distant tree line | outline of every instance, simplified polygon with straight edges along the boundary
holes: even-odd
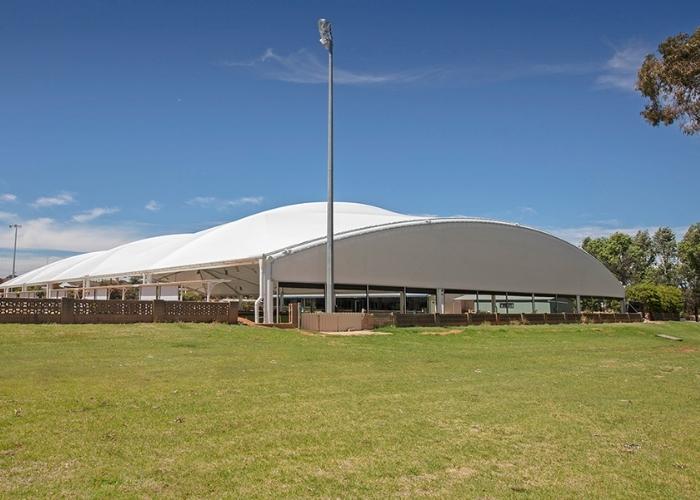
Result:
[[[647,231],[639,231],[633,236],[619,232],[606,237],[593,238],[589,237],[583,240],[582,248],[603,263],[620,281],[625,286],[628,301],[640,304],[644,312],[692,312],[698,321],[698,307],[700,300],[700,222],[690,226],[681,241],[677,242],[675,234],[669,227],[661,227],[652,235]]]

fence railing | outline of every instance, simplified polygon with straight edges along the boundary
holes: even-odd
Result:
[[[302,313],[299,323],[300,329],[321,332],[334,332],[358,330],[368,330],[382,326],[392,325],[401,327],[418,326],[463,326],[488,324],[497,325],[557,325],[565,323],[641,323],[643,319],[641,314],[627,313],[560,313],[528,314],[473,313],[457,314],[381,314],[376,317],[374,313],[335,313],[331,314],[317,313]]]
[[[88,300],[64,298],[54,299],[0,298],[0,323],[62,323],[66,324],[83,323],[124,323],[157,322],[217,322],[235,324],[238,318],[238,302],[171,302],[159,300],[148,301],[128,300]]]
[[[643,322],[642,314],[626,313],[555,313],[533,314],[468,313],[462,314],[381,314],[376,317],[373,313],[301,313],[299,327],[304,330],[333,332],[340,331],[365,330],[387,325],[393,325],[399,327],[461,326],[488,324],[501,325],[524,324],[602,323],[634,323]]]
[[[553,324],[576,323],[628,323],[643,322],[642,314],[636,313],[544,313],[534,314],[524,313],[520,314],[516,313],[507,314],[495,313],[466,313],[464,314],[394,314],[394,325],[402,327],[415,326],[462,326],[486,324]]]

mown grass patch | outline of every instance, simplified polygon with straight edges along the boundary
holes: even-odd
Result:
[[[393,335],[341,337],[221,325],[0,325],[0,496],[290,496],[613,497],[638,496],[696,498],[700,493],[700,326],[688,323],[679,324],[591,325],[383,329]],[[656,332],[684,338],[681,343],[655,337]]]

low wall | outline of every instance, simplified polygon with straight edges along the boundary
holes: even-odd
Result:
[[[300,324],[301,329],[311,331],[331,332],[352,331],[366,330],[374,328],[374,326],[371,315],[363,313],[301,313]]]
[[[526,314],[475,313],[455,314],[430,314],[420,313],[412,314],[390,313],[373,314],[357,313],[302,313],[298,325],[303,330],[328,332],[365,330],[390,325],[402,327],[463,326],[487,324],[500,325],[512,325],[523,324],[530,325],[586,323],[624,323],[643,322],[642,314],[625,313],[548,313]]]
[[[372,321],[373,327],[377,328],[385,326],[390,326],[394,324],[394,317],[393,313],[381,312],[370,313]]]
[[[589,323],[618,323],[643,322],[642,314],[622,313],[555,313],[521,314],[513,313],[509,314],[491,313],[466,313],[464,314],[393,314],[394,325],[400,327],[443,326],[462,326],[488,324],[500,325],[527,324],[535,325],[540,324]]]
[[[432,326],[436,325],[435,314],[422,314],[393,314],[394,322],[394,326],[402,327],[423,326]]]
[[[61,316],[58,322],[68,324],[81,323],[132,323],[155,322],[154,311],[154,301],[118,301],[70,299],[45,299],[49,300],[55,300],[61,303]]]
[[[115,323],[168,322],[217,322],[235,324],[238,318],[238,302],[171,302],[159,300],[149,301],[125,300],[107,300],[103,301],[72,299],[40,299],[0,298],[0,323],[61,323],[65,324],[88,323]]]
[[[155,307],[162,303],[162,313],[158,319],[158,322],[202,322],[237,323],[238,303],[230,302],[202,302],[156,301]],[[235,308],[235,312],[231,310]]]
[[[0,323],[60,323],[62,309],[60,300],[54,299],[31,299],[9,298],[0,298]]]
[[[469,313],[470,314],[466,314],[469,324],[479,325],[482,324],[498,324],[497,314],[493,313],[477,313],[473,314]]]
[[[680,313],[666,313],[652,312],[648,314],[651,320],[658,321],[680,321]]]

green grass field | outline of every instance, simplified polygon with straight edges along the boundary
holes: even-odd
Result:
[[[693,498],[700,497],[700,326],[691,323],[630,325],[577,325],[534,327],[471,327],[464,329],[384,329],[388,335],[335,337],[221,325],[129,325],[38,326],[0,325],[0,496],[131,497],[351,496],[355,497],[422,496],[500,498],[624,497]],[[682,343],[659,339],[656,332],[684,337]]]

